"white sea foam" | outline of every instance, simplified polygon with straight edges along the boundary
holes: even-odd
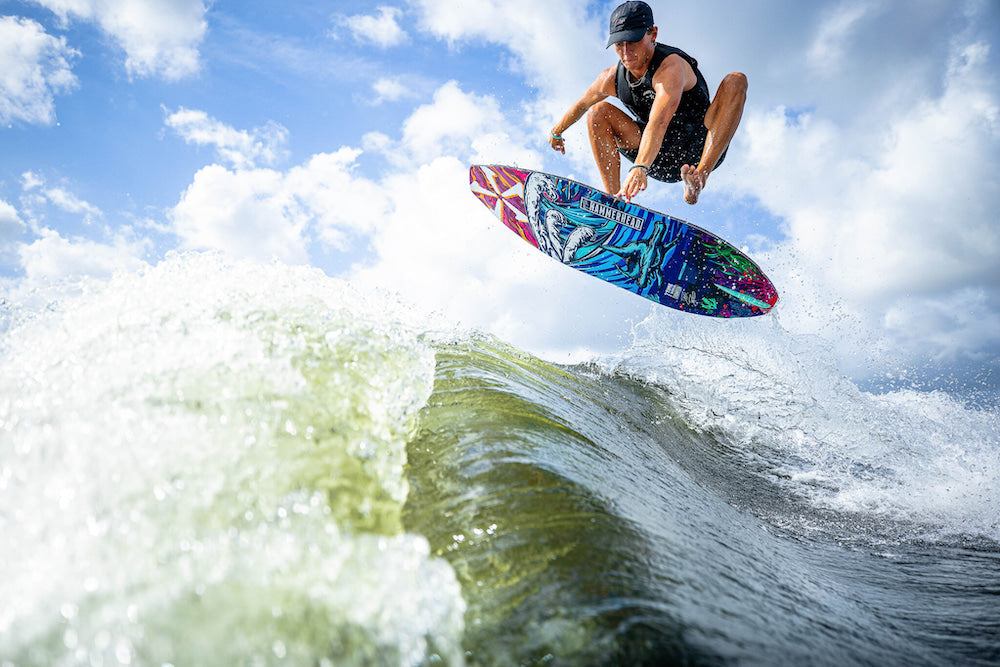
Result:
[[[943,392],[900,391],[878,395],[861,390],[840,371],[834,355],[817,336],[796,336],[783,330],[774,317],[732,322],[654,314],[636,328],[634,345],[606,363],[667,388],[693,428],[710,431],[765,464],[770,479],[822,507],[915,523],[927,534],[958,534],[1000,539],[1000,416],[996,411],[972,408]]]
[[[119,275],[106,284],[92,283],[36,314],[8,313],[0,363],[0,569],[0,656],[33,664],[160,662],[195,664],[362,662],[376,655],[401,664],[418,664],[437,651],[448,663],[460,664],[464,605],[454,574],[445,561],[431,557],[426,539],[403,532],[400,515],[406,496],[405,443],[433,382],[434,356],[413,330],[393,320],[385,304],[311,269],[227,262],[214,255],[175,255],[143,273]]]

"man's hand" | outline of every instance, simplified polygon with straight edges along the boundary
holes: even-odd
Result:
[[[640,192],[646,189],[648,184],[646,169],[639,167],[633,167],[629,172],[620,190],[615,196],[628,202]]]
[[[561,132],[556,132],[554,128],[550,133],[549,144],[555,150],[565,154],[565,143],[563,137],[561,136]]]

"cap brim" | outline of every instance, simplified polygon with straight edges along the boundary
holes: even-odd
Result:
[[[610,36],[606,48],[620,42],[636,42],[641,40],[646,33],[647,28],[643,27],[630,30],[624,30],[613,33]]]

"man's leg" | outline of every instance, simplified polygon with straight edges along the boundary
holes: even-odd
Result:
[[[746,99],[748,83],[744,73],[735,72],[727,75],[721,84],[706,114],[704,123],[707,129],[707,136],[701,159],[696,168],[686,164],[682,167],[681,174],[685,185],[684,192],[684,200],[691,205],[696,203],[709,175],[730,143],[739,125]]]
[[[621,157],[618,149],[637,150],[641,140],[641,132],[637,123],[619,108],[607,102],[600,102],[590,108],[587,115],[588,131],[593,152],[606,191],[613,196],[621,190]]]

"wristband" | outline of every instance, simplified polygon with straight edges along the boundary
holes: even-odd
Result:
[[[637,169],[641,169],[648,173],[648,166],[639,164],[635,164],[628,170],[631,171]]]
[[[554,133],[554,131],[550,130],[550,135],[551,135],[553,139],[559,140],[563,140],[563,137],[559,134]]]

